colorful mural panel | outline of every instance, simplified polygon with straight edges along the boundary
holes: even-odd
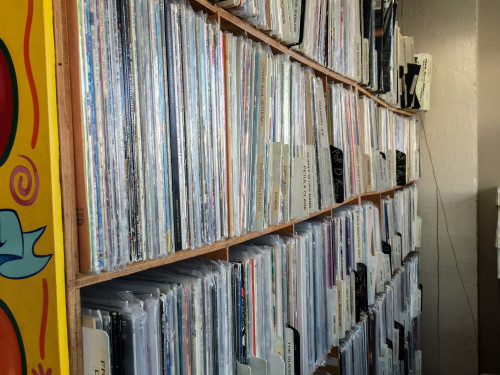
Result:
[[[64,264],[60,191],[54,47],[51,1],[39,0],[3,0],[0,4],[0,349],[0,374],[21,375],[36,375],[65,374],[69,373],[65,306]]]

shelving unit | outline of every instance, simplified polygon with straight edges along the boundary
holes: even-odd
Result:
[[[61,184],[65,258],[66,294],[68,338],[71,374],[83,374],[80,311],[80,289],[84,287],[152,268],[190,258],[201,256],[227,260],[230,247],[269,233],[294,233],[294,226],[302,220],[295,220],[268,228],[262,232],[254,232],[201,247],[195,250],[184,250],[160,259],[142,261],[130,265],[119,272],[107,272],[99,274],[83,274],[79,272],[76,193],[74,158],[73,126],[81,121],[80,105],[78,39],[76,0],[53,0],[53,20],[54,24],[58,114],[59,122],[60,177]],[[392,107],[353,81],[322,66],[285,46],[226,11],[204,0],[191,0],[191,6],[196,10],[201,10],[221,25],[221,29],[239,35],[243,34],[252,39],[268,45],[275,54],[287,54],[294,61],[313,69],[316,75],[322,78],[324,83],[331,82],[342,83],[355,89],[359,95],[371,98],[381,105],[396,113],[406,116],[414,116],[411,112],[400,110]],[[397,187],[383,191],[367,193],[350,198],[343,202],[311,214],[309,218],[331,214],[332,210],[343,205],[361,204],[361,200],[369,200],[379,205],[382,194],[394,197],[394,191],[403,187]]]

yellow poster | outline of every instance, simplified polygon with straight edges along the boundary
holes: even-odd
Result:
[[[65,289],[59,166],[54,47],[51,0],[2,0],[0,4],[0,374],[17,375],[52,375],[69,373],[65,310]]]

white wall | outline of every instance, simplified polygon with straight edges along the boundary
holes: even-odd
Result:
[[[428,150],[423,133],[421,140],[421,161],[422,177],[419,182],[420,198],[419,212],[423,219],[421,255],[421,280],[424,286],[422,325],[422,337],[424,374],[477,374],[477,350],[474,325],[477,327],[477,194],[478,190],[477,119],[477,43],[476,2],[472,0],[399,0],[402,32],[414,36],[416,52],[430,52],[433,56],[433,78],[431,92],[431,110],[422,116],[433,161],[436,175],[448,221],[448,227],[474,315],[473,323],[466,296],[459,277],[448,234],[443,210],[437,200],[437,193]],[[439,262],[439,303],[438,298],[438,258]]]

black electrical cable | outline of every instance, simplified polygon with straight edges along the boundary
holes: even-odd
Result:
[[[437,255],[437,330],[436,328],[437,334],[437,339],[438,343],[437,348],[437,366],[438,370],[437,374],[440,375],[440,257],[439,226],[439,196],[437,186],[436,189],[436,237],[437,245],[436,249]],[[429,151],[429,148],[427,143],[427,147]]]

